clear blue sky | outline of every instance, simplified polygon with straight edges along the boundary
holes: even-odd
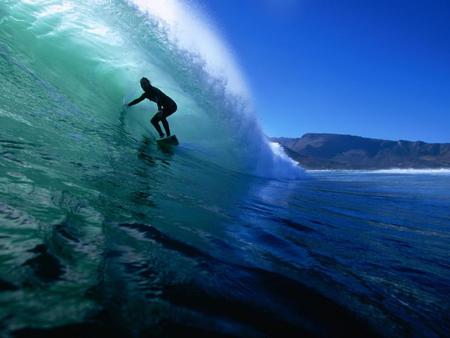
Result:
[[[217,26],[234,51],[252,90],[258,115],[266,133],[271,136],[299,136],[307,132],[325,132],[350,134],[376,138],[422,140],[432,142],[450,142],[450,0],[198,0]]]

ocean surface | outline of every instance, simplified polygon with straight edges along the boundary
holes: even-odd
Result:
[[[178,1],[99,1],[3,0],[0,4],[0,337],[327,337],[446,337],[450,330],[450,170],[323,171],[305,171],[286,157],[277,145],[269,143],[260,128],[252,108],[251,92],[230,49],[201,10]],[[169,121],[182,144],[170,149],[158,149],[149,120],[157,107],[149,102],[125,110],[123,104],[140,95],[139,80],[144,75],[177,101],[179,110]]]

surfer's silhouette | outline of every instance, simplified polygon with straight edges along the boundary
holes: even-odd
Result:
[[[165,94],[159,89],[151,85],[151,82],[147,78],[143,77],[140,81],[141,86],[144,92],[140,97],[134,100],[127,104],[128,107],[132,106],[142,101],[146,98],[156,103],[158,107],[158,112],[154,115],[150,121],[157,131],[161,139],[165,136],[170,137],[169,136],[171,135],[167,117],[173,114],[177,110],[177,106],[174,100]],[[166,135],[163,133],[159,124],[160,120],[161,121],[165,130]]]

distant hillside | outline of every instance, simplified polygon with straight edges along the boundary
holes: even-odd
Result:
[[[415,142],[407,141],[392,141],[366,138],[348,135],[328,134],[311,134],[304,134],[301,138],[272,138],[272,140],[281,144],[289,156],[308,169],[377,169],[400,168],[450,168],[450,143],[442,144],[432,144],[419,141]]]

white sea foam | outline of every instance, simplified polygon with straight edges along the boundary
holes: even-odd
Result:
[[[414,168],[406,169],[398,169],[392,168],[394,169],[376,170],[373,172],[377,173],[398,174],[434,174],[432,175],[438,174],[449,175],[450,173],[450,169],[446,168],[434,169],[412,169]]]
[[[450,168],[428,169],[401,168],[390,168],[392,169],[368,170],[343,170],[337,169],[315,170],[306,170],[312,173],[317,172],[315,173],[326,172],[347,173],[351,173],[374,174],[400,174],[405,175],[403,174],[418,175],[450,175]]]

